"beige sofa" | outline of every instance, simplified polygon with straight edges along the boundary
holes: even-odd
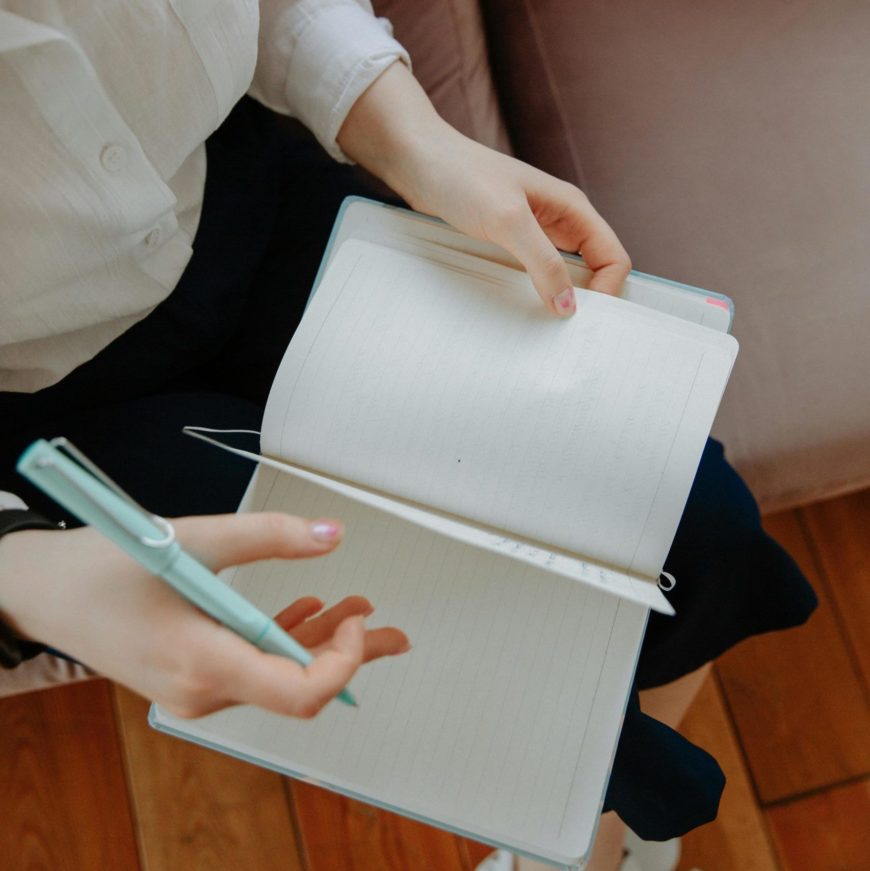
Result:
[[[742,3],[626,0],[437,0],[374,0],[377,11],[393,21],[396,34],[410,51],[416,72],[443,115],[469,135],[579,184],[618,232],[638,269],[729,294],[737,304],[734,331],[741,344],[740,355],[714,430],[768,512],[870,485],[870,50],[870,3],[845,0]]]

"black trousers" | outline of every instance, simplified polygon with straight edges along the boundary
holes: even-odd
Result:
[[[21,494],[31,507],[60,520],[62,511],[14,473],[14,461],[35,437],[68,436],[150,511],[169,516],[234,511],[253,470],[248,463],[181,435],[182,425],[257,429],[274,372],[301,315],[340,201],[350,193],[372,194],[370,185],[353,169],[332,163],[314,143],[290,134],[285,122],[246,97],[207,143],[208,171],[203,211],[191,261],[174,293],[150,315],[56,385],[32,395],[0,393],[0,488]],[[724,457],[721,445],[710,441],[705,453],[666,567],[679,581],[669,596],[677,611],[676,619],[652,614],[605,802],[642,837],[664,839],[714,818],[724,781],[715,760],[670,729],[640,713],[636,689],[664,684],[699,667],[748,635],[801,623],[815,607],[812,591],[791,558],[762,531],[754,499]]]

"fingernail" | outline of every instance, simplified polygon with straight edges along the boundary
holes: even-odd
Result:
[[[397,651],[397,655],[402,654],[409,652],[412,648],[412,646],[409,641],[407,644]]]
[[[557,313],[561,316],[568,316],[574,313],[576,306],[574,288],[568,287],[555,296],[553,300]]]
[[[335,540],[340,536],[341,530],[338,524],[328,521],[316,521],[311,523],[309,529],[313,538],[319,541],[326,542],[330,542]]]

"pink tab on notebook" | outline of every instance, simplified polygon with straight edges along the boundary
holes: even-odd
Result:
[[[730,308],[727,302],[723,300],[716,298],[711,297],[707,297],[705,301],[709,304],[717,306],[726,310],[730,312]]]

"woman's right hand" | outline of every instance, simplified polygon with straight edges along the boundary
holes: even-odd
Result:
[[[92,528],[65,531],[21,531],[0,538],[0,603],[3,619],[23,636],[51,645],[182,717],[198,717],[234,704],[247,703],[290,716],[311,718],[342,689],[362,663],[410,649],[404,633],[392,627],[366,631],[363,620],[373,609],[364,597],[350,597],[315,617],[324,605],[314,597],[300,598],[275,619],[316,655],[313,663],[305,668],[286,658],[264,653],[199,610]],[[185,517],[174,522],[179,543],[213,570],[264,559],[314,557],[329,553],[341,542],[341,525],[331,520],[312,521],[277,513]]]

